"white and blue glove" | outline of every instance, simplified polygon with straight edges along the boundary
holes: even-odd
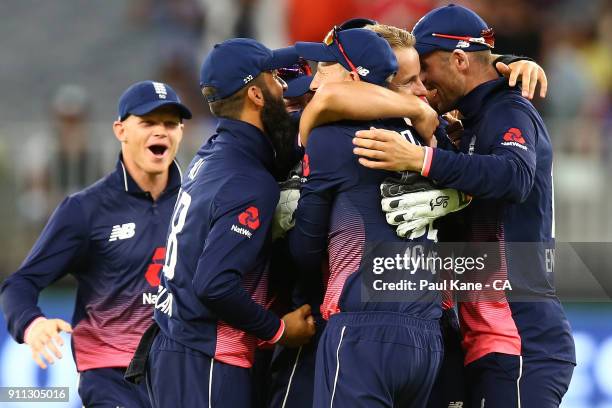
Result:
[[[298,174],[291,174],[288,179],[280,183],[279,182],[280,192],[280,196],[274,215],[272,227],[272,236],[273,240],[283,238],[289,230],[293,228],[295,224],[294,214],[297,207],[300,196],[300,189],[301,179]]]
[[[416,173],[408,172],[402,174],[401,178],[386,178],[380,186],[382,198],[381,202],[382,208],[385,213],[387,222],[396,228],[397,236],[404,238],[414,238],[422,236],[426,231],[426,227],[435,220],[448,214],[465,208],[471,201],[471,197],[455,189],[450,188],[440,189],[429,180]]]

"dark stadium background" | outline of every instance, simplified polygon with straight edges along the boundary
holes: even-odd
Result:
[[[320,40],[330,26],[353,16],[366,16],[410,30],[417,19],[433,7],[449,3],[431,0],[227,0],[109,0],[96,2],[25,0],[3,0],[0,4],[0,47],[3,56],[0,65],[0,170],[0,280],[14,271],[27,253],[54,207],[64,195],[79,189],[111,170],[119,149],[111,131],[117,97],[127,85],[142,79],[156,79],[172,84],[197,116],[188,124],[180,155],[185,164],[215,125],[199,93],[197,83],[199,63],[211,44],[233,36],[252,36],[275,48],[296,40]],[[612,191],[609,187],[612,163],[612,3],[602,0],[477,0],[456,2],[474,8],[496,30],[497,38],[496,52],[528,55],[544,65],[550,82],[548,98],[537,101],[552,136],[555,150],[554,176],[555,180],[556,234],[557,242],[608,243],[612,240]],[[577,345],[578,363],[563,408],[612,408],[612,307],[608,296],[599,296],[594,303],[587,290],[578,297],[565,298]],[[44,373],[31,360],[29,350],[11,341],[0,316],[0,386],[53,385],[71,387],[71,407],[79,406],[74,365],[68,357]],[[70,319],[73,301],[73,281],[67,277],[42,294],[43,309],[50,315]],[[579,274],[589,275],[588,264]],[[9,404],[14,408],[28,405]]]

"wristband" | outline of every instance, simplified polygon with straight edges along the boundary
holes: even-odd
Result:
[[[424,147],[425,151],[425,154],[421,171],[421,175],[427,177],[429,173],[433,156],[433,148],[429,147],[430,146],[426,146]]]

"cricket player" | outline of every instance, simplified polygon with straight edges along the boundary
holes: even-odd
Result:
[[[363,407],[424,406],[437,372],[442,356],[442,341],[438,324],[442,312],[438,292],[426,290],[415,291],[413,301],[399,302],[361,302],[361,278],[367,268],[365,244],[402,242],[386,222],[379,208],[379,185],[391,173],[368,170],[359,165],[352,151],[352,139],[356,130],[369,128],[373,122],[341,122],[316,128],[312,133],[304,158],[304,182],[296,215],[296,225],[289,235],[291,250],[303,273],[320,282],[322,266],[328,258],[329,270],[324,298],[320,310],[327,323],[318,345],[315,374],[314,407]],[[398,69],[397,60],[389,44],[375,32],[362,29],[351,29],[338,32],[333,29],[323,43],[296,43],[295,47],[303,58],[320,62],[310,88],[315,89],[327,82],[364,80],[375,84],[388,86]],[[402,120],[376,121],[378,126],[400,130],[415,143],[423,143],[415,131]],[[436,233],[429,226],[414,240],[426,242]],[[431,273],[425,272],[418,277],[432,279]],[[424,94],[425,90],[421,83],[420,92]]]
[[[414,115],[414,106],[418,106],[420,101],[406,100],[408,96],[423,95],[419,77],[419,63],[417,54],[413,47],[415,38],[409,33],[396,27],[377,25],[372,20],[360,19],[371,29],[378,33],[391,45],[400,66],[388,89],[363,82],[340,82],[326,81],[324,90],[318,90],[314,103],[307,108],[302,123],[306,122],[306,128],[311,130],[313,121],[332,121],[333,116],[339,120],[344,117],[362,118],[383,117],[397,115]],[[443,364],[443,371],[437,381],[429,403],[431,407],[441,406],[445,408],[451,403],[463,403],[465,395],[462,371],[462,353],[456,339],[456,322],[453,309],[445,310],[443,322],[446,352]],[[309,397],[303,385],[308,382],[309,352],[313,348],[311,343],[308,349],[300,350],[292,364],[284,368],[288,374],[282,389],[283,405],[279,404],[272,406],[308,406],[300,404]],[[528,80],[534,71],[544,81],[543,71],[533,62],[526,62],[511,56],[503,56],[503,60],[510,64],[509,72],[510,82],[520,74]],[[438,217],[458,209],[450,206],[448,210],[432,218]],[[405,229],[402,236],[410,235],[413,229]],[[506,71],[506,66],[497,64],[498,69]],[[381,96],[377,95],[383,90],[386,92]],[[363,88],[359,93],[354,88]],[[453,304],[449,302],[445,302],[447,307]],[[422,103],[423,107],[428,108],[428,104]],[[285,219],[292,214],[284,214]],[[301,139],[305,140],[303,132]]]
[[[307,342],[315,331],[308,304],[280,318],[268,309],[268,276],[271,252],[271,223],[280,192],[274,175],[287,173],[286,166],[293,154],[293,135],[282,97],[285,83],[278,78],[276,69],[298,62],[294,48],[271,51],[260,43],[250,39],[232,39],[216,45],[204,60],[199,84],[213,114],[219,118],[218,130],[200,149],[192,161],[183,182],[168,232],[168,247],[155,309],[155,320],[159,326],[159,333],[153,337],[148,356],[146,379],[154,407],[251,407],[252,403],[250,370],[258,340],[298,347]]]
[[[80,376],[78,392],[85,407],[150,407],[146,387],[133,385],[123,381],[123,375],[141,336],[150,323],[153,313],[153,297],[157,287],[165,253],[165,235],[180,185],[181,175],[175,156],[183,135],[183,119],[191,119],[191,113],[171,87],[160,82],[144,81],[130,86],[119,99],[117,120],[113,124],[113,130],[121,145],[121,152],[114,171],[91,186],[64,199],[57,208],[24,262],[0,287],[2,307],[11,334],[17,342],[29,344],[34,359],[42,369],[62,357],[60,332],[72,333],[73,353]],[[73,275],[78,284],[76,303],[72,324],[46,316],[37,305],[39,292],[67,274]]]
[[[489,65],[490,50],[495,42],[493,32],[480,17],[467,8],[450,5],[433,10],[417,23],[413,31],[421,61],[423,82],[430,92],[429,101],[440,113],[457,108],[463,117],[464,132],[459,145],[460,153],[429,147],[416,147],[405,142],[401,135],[381,130],[358,132],[355,152],[361,156],[360,163],[369,168],[417,171],[441,184],[462,190],[476,197],[464,215],[470,229],[466,232],[468,241],[498,243],[496,258],[500,261],[486,278],[507,280],[512,286],[493,295],[487,291],[469,294],[459,305],[471,406],[504,407],[558,407],[568,387],[576,361],[573,338],[563,308],[555,295],[550,258],[554,247],[554,228],[551,141],[545,126],[538,112],[517,90],[508,86]],[[515,242],[532,243],[526,250]]]

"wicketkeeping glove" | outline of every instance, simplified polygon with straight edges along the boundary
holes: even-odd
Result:
[[[272,228],[272,236],[273,240],[284,237],[289,230],[294,227],[295,224],[294,213],[297,207],[300,194],[300,176],[297,174],[291,174],[287,180],[279,183],[280,191],[279,201],[275,210]]]
[[[414,238],[423,235],[426,226],[436,219],[448,214],[465,208],[471,201],[471,196],[450,188],[440,189],[428,179],[417,174],[411,172],[402,174],[401,178],[386,178],[380,186],[382,198],[381,202],[382,208],[385,213],[387,221],[390,225],[397,226],[396,231],[397,235],[403,238],[410,237]]]

